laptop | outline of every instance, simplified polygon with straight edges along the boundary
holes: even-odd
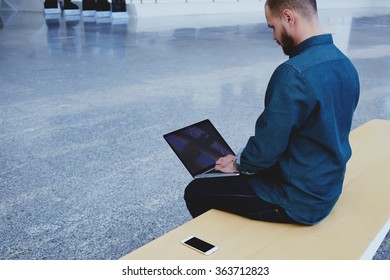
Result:
[[[175,153],[192,176],[194,178],[206,178],[215,177],[236,176],[240,173],[224,173],[214,170],[215,164],[218,158],[231,154],[235,155],[233,151],[214,126],[208,119],[202,121],[163,135],[164,138]]]

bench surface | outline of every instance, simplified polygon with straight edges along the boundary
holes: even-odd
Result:
[[[280,259],[337,259],[371,259],[382,242],[390,227],[390,151],[389,147],[390,139],[390,121],[380,120],[373,120],[352,131],[350,138],[353,154],[347,166],[347,170],[342,194],[332,213],[322,222],[314,226],[307,226],[271,223],[255,221],[231,214],[216,210],[212,210],[184,224],[140,248],[122,257],[121,259],[181,259],[267,259],[271,260]],[[196,236],[219,247],[219,250],[209,256],[205,256],[182,245],[180,241],[191,235]]]

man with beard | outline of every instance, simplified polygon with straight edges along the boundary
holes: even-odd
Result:
[[[340,196],[347,162],[351,155],[349,136],[353,114],[358,102],[360,88],[358,75],[350,60],[337,49],[330,34],[323,34],[318,17],[316,0],[267,0],[265,6],[265,14],[268,25],[273,30],[273,38],[290,58],[274,71],[267,88],[265,98],[265,107],[256,123],[254,136],[250,137],[245,147],[237,156],[229,155],[218,160],[214,169],[226,173],[239,172],[240,176],[216,178],[195,179],[186,187],[185,198],[190,214],[195,217],[213,208],[233,213],[257,220],[310,225],[316,224],[328,216]]]

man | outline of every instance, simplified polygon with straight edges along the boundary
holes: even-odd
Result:
[[[310,225],[318,223],[329,214],[340,196],[347,162],[351,155],[351,149],[348,141],[353,114],[358,102],[360,88],[358,75],[350,60],[334,46],[331,34],[323,34],[318,18],[316,0],[267,0],[265,7],[265,14],[268,25],[273,30],[273,38],[290,58],[275,70],[268,85],[265,98],[265,108],[256,123],[255,134],[248,141],[246,146],[237,156],[229,155],[218,160],[214,169],[227,173],[240,172],[240,176],[193,180],[185,190],[185,199],[190,213],[195,217],[213,208],[238,214],[253,219],[267,221]]]

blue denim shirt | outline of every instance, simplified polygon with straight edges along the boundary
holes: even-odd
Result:
[[[266,93],[264,110],[256,122],[255,135],[251,137],[239,157],[239,171],[244,174],[252,174],[247,177],[253,189],[262,199],[279,205],[284,208],[290,217],[303,224],[316,224],[329,214],[340,196],[347,162],[351,155],[349,136],[353,114],[358,102],[360,89],[357,71],[346,56],[336,48],[331,35],[326,34],[310,38],[298,45],[289,60],[279,66],[272,75]]]

